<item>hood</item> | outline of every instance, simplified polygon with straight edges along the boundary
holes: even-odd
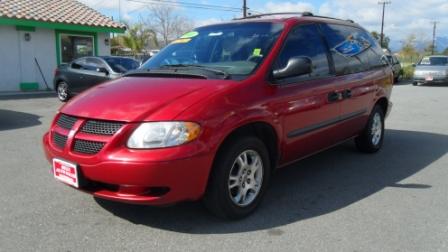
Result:
[[[418,71],[443,71],[448,70],[448,66],[431,66],[417,65],[415,70]]]
[[[146,121],[172,120],[180,113],[192,105],[197,103],[221,91],[234,85],[236,82],[229,80],[197,79],[165,78],[139,77],[124,77],[92,88],[84,92],[77,96],[60,109],[60,112],[79,117],[107,120],[131,122]]]

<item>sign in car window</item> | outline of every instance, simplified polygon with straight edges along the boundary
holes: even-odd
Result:
[[[367,38],[361,34],[357,33],[355,33],[347,37],[344,41],[337,45],[331,50],[333,50],[342,55],[346,57],[352,57],[357,55],[361,53],[367,49],[371,46],[371,44]]]

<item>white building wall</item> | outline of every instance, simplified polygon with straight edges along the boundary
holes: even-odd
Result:
[[[57,67],[56,44],[55,31],[51,29],[46,29],[36,28],[36,32],[32,34],[32,39],[33,40],[29,41],[34,43],[34,56],[37,60],[42,70],[44,76],[50,88],[53,89],[53,83],[54,71]],[[35,81],[39,83],[39,89],[46,89],[42,75],[41,75],[33,58],[34,71],[34,75]]]
[[[0,92],[11,91],[20,91],[20,83],[39,83],[39,90],[45,90],[47,87],[44,80],[45,79],[49,87],[53,90],[53,79],[54,71],[57,67],[56,44],[55,31],[51,29],[36,28],[35,31],[17,31],[15,26],[6,26],[0,25]],[[99,56],[106,56],[110,55],[110,33],[98,33],[97,37],[98,49]],[[29,33],[31,37],[31,41],[25,41],[25,33]],[[41,74],[37,66],[35,58],[39,64],[43,74]],[[109,45],[105,43],[106,38],[109,39]]]
[[[98,37],[97,35],[98,41],[98,56],[110,56],[111,52],[110,45],[110,34],[108,33],[98,33]],[[106,38],[109,40],[109,44],[107,46],[105,42]]]
[[[18,37],[19,35],[14,26],[0,26],[0,92],[5,91],[19,91],[20,75],[20,69],[19,48]]]
[[[15,26],[0,26],[0,92],[9,91],[20,91],[20,83],[39,83],[39,90],[46,90],[45,79],[51,89],[52,85],[53,72],[57,65],[56,61],[55,34],[54,30],[46,29],[36,28],[34,32],[30,31],[17,31]],[[25,41],[25,33],[29,33],[31,38],[30,41]],[[41,74],[34,59],[37,59],[43,74]]]

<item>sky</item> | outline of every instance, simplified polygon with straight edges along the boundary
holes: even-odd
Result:
[[[385,33],[396,43],[401,43],[411,34],[416,35],[419,41],[430,41],[432,37],[432,21],[438,21],[437,36],[448,37],[448,0],[391,0],[391,4],[386,5],[385,20]],[[323,0],[301,1],[281,1],[275,0],[263,1],[247,0],[249,12],[258,13],[273,12],[310,11],[317,15],[330,16],[345,19],[351,19],[371,31],[380,31],[382,6],[378,5],[378,0]],[[149,15],[148,4],[133,2],[126,0],[79,0],[108,16],[113,16],[115,20],[119,20],[119,1],[121,1],[121,17],[130,22],[136,22]],[[228,20],[241,16],[242,13],[177,7],[176,11],[192,20],[198,26]],[[202,0],[198,1],[188,0],[161,0],[165,1],[171,1],[206,4],[242,8],[242,0]]]

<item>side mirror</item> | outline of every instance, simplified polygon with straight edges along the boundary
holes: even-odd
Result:
[[[312,73],[312,62],[310,58],[309,57],[305,57],[297,56],[298,57],[294,57],[290,58],[287,64],[284,68],[280,69],[274,69],[272,75],[274,79],[280,79],[297,76],[308,74]]]
[[[109,71],[105,68],[104,67],[100,67],[95,70],[99,73],[104,73],[105,75],[109,75]]]

